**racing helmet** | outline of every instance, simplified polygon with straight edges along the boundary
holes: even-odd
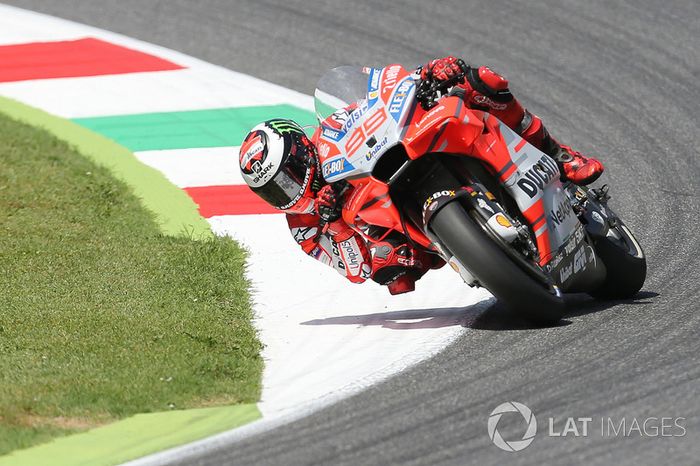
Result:
[[[316,170],[316,150],[300,126],[292,120],[280,119],[272,119],[259,124],[252,129],[242,143],[239,156],[239,166],[243,179],[254,192],[269,204],[278,209],[295,213],[311,213],[314,207],[312,186]]]

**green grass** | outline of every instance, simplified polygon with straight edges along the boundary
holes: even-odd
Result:
[[[252,312],[244,272],[245,252],[227,237],[201,240],[163,235],[151,213],[144,208],[126,185],[49,134],[0,115],[0,455],[60,436],[100,425],[137,413],[258,401],[262,368],[261,347],[251,323]]]

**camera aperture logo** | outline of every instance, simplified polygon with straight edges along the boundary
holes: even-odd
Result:
[[[535,417],[531,410],[524,404],[514,401],[510,401],[497,406],[491,413],[488,420],[488,433],[491,440],[497,447],[505,451],[512,452],[520,451],[528,447],[532,442],[537,432],[537,422]],[[520,414],[526,422],[527,426],[526,430],[520,440],[516,440],[506,441],[501,435],[498,429],[498,424],[503,414],[515,412]]]

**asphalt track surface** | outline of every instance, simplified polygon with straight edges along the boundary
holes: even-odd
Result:
[[[466,308],[464,324],[472,329],[437,356],[377,386],[304,419],[194,457],[183,458],[180,464],[576,464],[700,464],[700,317],[698,310],[700,275],[698,228],[700,163],[697,106],[700,101],[700,14],[695,0],[575,1],[472,1],[408,2],[271,0],[267,1],[13,0],[8,3],[93,25],[172,48],[309,94],[325,69],[341,64],[415,64],[450,53],[465,57],[469,63],[490,65],[511,79],[511,88],[532,111],[542,116],[555,136],[582,151],[600,155],[608,170],[603,180],[612,186],[613,204],[639,238],[648,256],[649,275],[642,293],[634,300],[602,304],[577,296],[562,326],[533,329],[523,322],[506,319],[495,308],[472,323]],[[486,421],[493,407],[510,400],[522,401],[532,409],[541,424],[533,445],[518,453],[504,453],[490,443]],[[685,437],[600,436],[600,418],[641,422],[650,417],[684,417]],[[560,431],[567,416],[593,418],[588,437],[548,437],[547,418],[555,417],[554,432]],[[512,418],[504,435],[522,433]]]

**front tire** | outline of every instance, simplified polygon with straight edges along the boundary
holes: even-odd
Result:
[[[487,289],[503,304],[510,310],[538,324],[549,325],[559,322],[565,311],[564,299],[556,295],[543,284],[539,283],[513,262],[503,250],[472,220],[459,202],[450,202],[435,213],[430,222],[430,228],[448,250],[478,279],[479,283]]]
[[[617,240],[606,237],[597,239],[594,243],[597,254],[606,266],[607,272],[605,279],[601,286],[590,294],[594,297],[601,299],[621,299],[630,298],[636,295],[642,287],[645,281],[647,269],[646,259],[641,248],[629,229],[620,222],[619,226],[615,228],[621,238]]]

